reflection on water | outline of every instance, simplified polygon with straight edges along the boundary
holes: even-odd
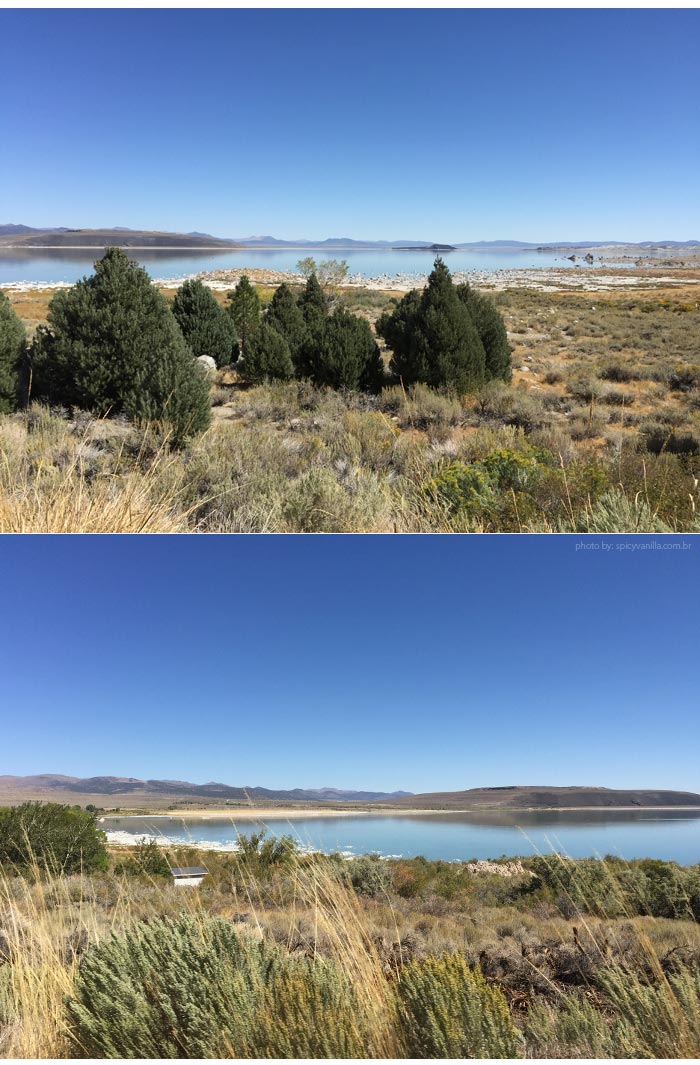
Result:
[[[299,260],[309,254],[319,261],[332,258],[347,260],[350,273],[370,277],[386,274],[423,275],[431,269],[434,253],[423,251],[316,249],[173,250],[125,249],[129,257],[140,262],[154,278],[179,278],[198,272],[220,269],[258,268],[275,270],[294,271]],[[94,261],[103,255],[102,249],[62,249],[0,248],[0,283],[19,282],[73,282],[92,271]],[[485,250],[481,251],[458,251],[445,253],[444,257],[452,271],[481,271],[492,272],[496,270],[553,267],[588,269],[584,261],[573,263],[562,253]]]
[[[147,834],[195,844],[209,844],[222,849],[234,847],[238,833],[248,834],[265,824],[272,835],[291,834],[304,846],[328,853],[336,851],[352,854],[375,852],[385,856],[424,856],[429,859],[458,860],[535,854],[557,850],[575,857],[615,854],[628,859],[650,857],[690,864],[700,862],[700,811],[677,810],[515,811],[480,810],[468,814],[443,812],[420,815],[381,815],[353,814],[319,817],[295,815],[293,819],[276,818],[273,811],[261,821],[238,820],[234,810],[229,817],[185,818],[168,817],[105,818],[101,826],[116,840]]]

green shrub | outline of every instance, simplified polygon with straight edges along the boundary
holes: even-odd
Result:
[[[194,357],[208,356],[214,359],[218,368],[230,365],[233,359],[237,340],[235,326],[231,316],[218,304],[210,289],[197,279],[192,279],[184,282],[177,292],[173,303],[172,310],[184,337]]]
[[[504,320],[491,298],[478,292],[467,283],[457,286],[457,294],[467,307],[481,339],[485,353],[486,379],[499,379],[509,383],[512,376],[511,356],[512,352],[508,339]]]
[[[34,394],[54,404],[81,407],[101,415],[123,413],[135,420],[168,422],[176,439],[200,432],[210,423],[210,409],[207,378],[190,351],[164,297],[153,287],[147,273],[118,249],[110,248],[95,266],[95,274],[56,294],[50,302],[48,314],[49,329],[39,329],[34,346]]]
[[[487,471],[477,464],[468,465],[456,460],[423,485],[423,491],[428,499],[434,500],[446,508],[448,512],[454,513],[462,511],[473,512],[491,510],[496,504],[493,483]]]
[[[71,1023],[71,1038],[75,1056],[133,1058],[239,1058],[372,1057],[372,1041],[350,984],[333,965],[288,954],[276,946],[238,933],[223,919],[185,917],[176,922],[160,918],[88,949],[83,959],[73,995],[66,1006]]]
[[[251,383],[260,384],[267,380],[288,380],[294,376],[294,365],[287,340],[264,320],[249,338],[245,354],[237,365],[243,377]]]
[[[14,410],[17,405],[20,367],[26,348],[26,335],[24,327],[6,295],[0,290],[0,414]]]
[[[669,378],[669,388],[673,390],[686,391],[700,387],[700,366],[695,364],[682,364],[675,367]]]
[[[306,327],[303,315],[290,289],[286,284],[282,284],[276,289],[263,321],[278,332],[287,341],[296,372],[301,376],[302,368],[300,362],[301,353],[306,335]]]
[[[520,1055],[520,1042],[508,1010],[507,1002],[501,991],[488,985],[479,970],[471,970],[461,954],[445,954],[438,958],[431,958],[422,963],[412,961],[402,969],[397,990],[407,1058],[512,1058]]]
[[[260,324],[261,310],[260,298],[256,290],[251,284],[247,276],[243,275],[240,279],[234,291],[229,293],[227,311],[233,320],[240,345],[240,352],[243,357],[247,356],[248,343]]]
[[[164,877],[170,877],[171,873],[170,866],[162,850],[154,838],[149,839],[144,837],[138,841],[131,850],[130,857],[124,861],[118,863],[115,867],[115,873],[133,876]]]
[[[359,895],[373,898],[385,896],[390,888],[392,881],[392,874],[386,862],[375,856],[362,856],[345,863],[348,878],[355,892]]]
[[[107,868],[106,836],[98,827],[94,815],[76,806],[39,802],[27,802],[20,805],[0,810],[0,863],[27,869],[36,865],[55,873],[68,874],[76,872],[98,870]]]
[[[391,369],[407,385],[421,381],[436,387],[448,386],[460,393],[468,393],[478,388],[487,379],[486,352],[467,304],[459,297],[446,264],[438,257],[423,293],[412,291],[403,298],[393,313],[381,316],[376,325],[378,334],[384,338],[393,353]]]
[[[338,307],[333,314],[323,319],[319,318],[310,326],[303,347],[302,364],[308,374],[317,385],[326,385],[336,389],[354,390],[359,389],[376,390],[382,386],[383,368],[378,347],[369,324],[365,319],[351,314],[343,307]]]
[[[673,454],[694,454],[700,451],[700,440],[693,432],[682,432],[662,424],[651,424],[644,427],[642,431],[642,436],[646,449],[650,452],[657,455],[664,453]]]

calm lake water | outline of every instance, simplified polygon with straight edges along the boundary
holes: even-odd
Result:
[[[402,274],[422,275],[430,271],[435,255],[429,252],[384,250],[245,249],[236,251],[133,250],[127,253],[145,267],[153,278],[162,279],[181,278],[198,272],[222,269],[256,268],[295,271],[298,260],[309,255],[320,261],[333,258],[347,260],[350,274],[365,277]],[[23,282],[74,282],[92,270],[94,261],[102,255],[102,249],[0,249],[0,283]],[[458,251],[443,254],[452,271],[481,271],[492,272],[504,269],[522,269],[553,266],[586,269],[586,262],[571,263],[562,251],[555,254],[529,251]]]
[[[264,822],[240,821],[236,825],[233,811],[230,818],[186,819],[170,817],[105,817],[100,825],[115,842],[128,842],[135,837],[151,835],[194,845],[211,844],[218,849],[232,849],[238,836],[258,831],[263,822],[271,835],[291,834],[305,847],[327,853],[338,852],[355,855],[376,852],[383,856],[424,856],[429,859],[456,860],[530,855],[556,850],[574,857],[614,854],[627,859],[648,857],[693,864],[700,862],[700,811],[638,811],[498,812],[425,814],[420,816],[348,815],[336,817],[296,817],[292,820],[266,818]]]

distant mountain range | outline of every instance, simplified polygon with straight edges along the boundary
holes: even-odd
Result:
[[[700,794],[682,791],[660,790],[627,790],[596,787],[503,786],[473,789],[454,792],[415,794],[409,797],[380,800],[380,804],[417,809],[467,809],[471,807],[503,809],[543,808],[547,809],[649,807],[700,807]]]
[[[594,241],[526,242],[510,239],[486,241],[445,243],[432,241],[399,239],[395,240],[361,240],[345,237],[336,237],[313,241],[308,239],[287,240],[268,235],[236,238],[221,238],[197,231],[181,233],[135,230],[119,226],[97,229],[79,229],[63,227],[34,227],[9,223],[0,225],[0,246],[23,247],[63,247],[68,248],[116,246],[139,248],[193,248],[222,250],[240,248],[291,248],[327,250],[378,249],[404,249],[432,251],[436,247],[442,250],[528,250],[547,251],[601,248],[662,249],[699,248],[699,240],[675,241],[671,240],[632,242],[610,240]]]
[[[179,780],[144,780],[136,778],[109,776],[82,778],[53,774],[40,774],[29,776],[0,776],[0,799],[4,796],[45,798],[51,795],[60,800],[62,795],[81,796],[108,796],[114,799],[121,797],[139,798],[164,797],[246,801],[252,799],[265,801],[336,802],[367,802],[382,799],[397,799],[409,796],[408,792],[353,791],[333,788],[276,790],[259,787],[236,787],[216,782],[210,782],[199,785]]]
[[[394,808],[434,810],[592,809],[683,807],[700,808],[700,794],[684,791],[593,787],[507,786],[470,789],[461,791],[415,794],[405,791],[392,792],[348,790],[329,787],[317,789],[270,789],[258,786],[236,787],[217,782],[195,784],[187,781],[105,776],[83,778],[56,774],[40,774],[27,776],[0,776],[0,804],[35,799],[84,804],[91,801],[100,806],[108,797],[112,805],[163,807],[176,802],[210,805],[214,803],[269,803],[284,802],[325,804],[368,803]]]

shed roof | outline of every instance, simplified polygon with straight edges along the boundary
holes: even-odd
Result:
[[[207,870],[201,867],[171,867],[171,873],[173,877],[189,877],[202,876],[206,875]]]

